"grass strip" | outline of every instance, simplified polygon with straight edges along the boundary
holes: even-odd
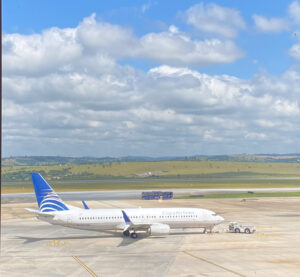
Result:
[[[55,190],[59,192],[68,191],[86,191],[117,190],[155,190],[166,189],[170,190],[175,189],[211,189],[215,188],[218,189],[227,188],[231,189],[238,188],[271,188],[300,187],[300,180],[256,180],[238,181],[240,180],[232,181],[194,181],[184,182],[180,181],[174,182],[167,182],[162,180],[157,182],[140,182],[128,183],[120,182],[98,183],[77,183],[71,183],[52,184],[49,182],[53,188]],[[16,184],[2,185],[2,193],[22,193],[33,192],[33,187],[31,183],[26,184]]]

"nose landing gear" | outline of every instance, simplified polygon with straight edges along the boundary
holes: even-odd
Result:
[[[214,226],[210,226],[209,228],[208,226],[209,232],[210,233],[212,233]],[[204,235],[207,231],[207,228],[204,228],[203,233]]]

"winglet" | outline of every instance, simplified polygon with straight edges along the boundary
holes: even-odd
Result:
[[[125,211],[122,210],[123,217],[125,221],[125,223],[131,223],[131,221],[125,212]]]
[[[86,201],[82,200],[83,205],[85,209],[89,209],[89,208],[85,202]]]

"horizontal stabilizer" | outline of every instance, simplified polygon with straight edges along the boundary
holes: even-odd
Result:
[[[35,214],[39,214],[40,212],[41,211],[29,208],[25,208],[26,210],[30,212]]]
[[[48,212],[41,212],[41,211],[29,208],[25,208],[26,210],[38,216],[46,217],[51,218],[52,218],[56,215]]]
[[[82,208],[81,208],[67,204],[65,204],[68,208],[70,210],[82,210]]]

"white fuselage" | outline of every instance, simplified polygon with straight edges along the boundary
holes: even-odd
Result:
[[[141,225],[162,224],[170,225],[170,228],[207,228],[212,227],[224,221],[222,217],[209,210],[196,208],[129,208],[124,210],[133,224]],[[70,210],[54,212],[50,213],[56,216],[52,218],[38,216],[39,219],[46,221],[52,224],[73,228],[98,231],[105,230],[123,230],[126,225],[122,213],[122,209],[78,209],[74,210]]]

